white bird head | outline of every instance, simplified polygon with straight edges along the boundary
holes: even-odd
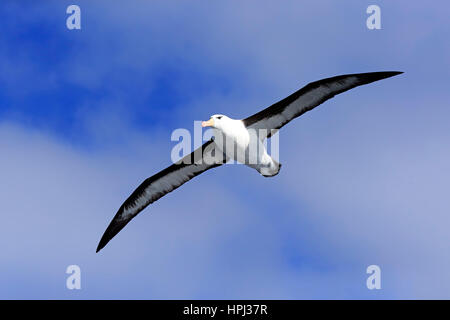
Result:
[[[202,127],[212,127],[218,129],[222,129],[225,124],[231,120],[233,120],[224,115],[218,114],[214,114],[216,115],[212,115],[210,119],[207,121],[203,121],[202,123]]]

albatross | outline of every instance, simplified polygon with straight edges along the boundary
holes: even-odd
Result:
[[[213,138],[191,153],[165,169],[143,181],[121,206],[105,231],[98,245],[96,252],[98,252],[134,218],[146,207],[200,174],[210,169],[218,167],[231,159],[255,169],[264,177],[273,177],[279,173],[281,165],[268,154],[264,145],[264,141],[292,120],[311,110],[336,95],[356,87],[394,76],[403,73],[396,71],[386,71],[343,75],[324,79],[310,83],[282,100],[251,116],[240,120],[232,119],[224,115],[215,114],[207,121],[202,121],[202,127],[213,127]]]

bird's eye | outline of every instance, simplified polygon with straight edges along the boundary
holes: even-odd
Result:
[[[220,116],[215,117],[219,120],[223,117],[221,116]]]

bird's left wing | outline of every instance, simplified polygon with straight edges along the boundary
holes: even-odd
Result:
[[[210,169],[221,165],[227,160],[223,153],[215,147],[215,143],[211,140],[200,147],[193,152],[167,168],[147,179],[139,186],[121,206],[103,235],[97,247],[97,252],[103,248],[118,232],[146,207],[168,193],[179,187],[196,176]]]
[[[244,123],[247,128],[256,130],[261,139],[270,137],[275,131],[279,129],[290,121],[321,104],[336,95],[356,87],[403,73],[402,72],[390,71],[388,72],[376,72],[353,74],[344,75],[323,79],[309,84],[282,100],[263,110],[243,120]]]

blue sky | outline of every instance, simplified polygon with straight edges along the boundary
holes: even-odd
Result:
[[[344,299],[449,298],[450,286],[450,202],[447,189],[450,180],[449,107],[450,46],[447,2],[365,1],[276,2],[272,1],[129,1],[125,5],[108,1],[76,1],[81,8],[82,30],[66,29],[66,1],[27,2],[3,1],[0,5],[1,30],[0,43],[0,196],[2,200],[0,298],[79,299],[223,299],[256,298],[279,299]],[[404,75],[355,89],[335,98],[283,128],[280,134],[280,161],[283,165],[279,175],[267,180],[244,166],[229,165],[207,172],[147,208],[99,253],[94,254],[98,241],[119,206],[142,180],[169,165],[172,146],[170,135],[175,128],[193,129],[193,120],[203,120],[218,112],[241,119],[279,100],[309,82],[334,75],[384,70],[404,70]],[[82,290],[67,290],[65,269],[70,264],[78,264],[82,272]],[[365,269],[373,263],[382,269],[382,290],[367,290]],[[366,29],[366,8],[373,3],[381,6],[382,30]]]

